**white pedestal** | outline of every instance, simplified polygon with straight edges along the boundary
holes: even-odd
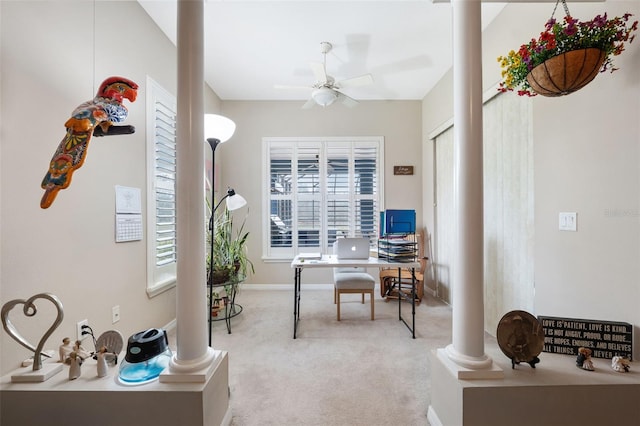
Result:
[[[163,383],[158,380],[142,385],[132,386],[120,384],[117,378],[118,366],[110,367],[107,377],[97,378],[95,360],[87,360],[82,366],[82,375],[73,381],[68,380],[68,366],[64,366],[62,372],[41,383],[12,383],[10,375],[3,376],[0,383],[0,411],[2,415],[2,426],[17,426],[45,424],[68,424],[82,418],[93,426],[132,425],[177,426],[217,426],[229,423],[231,416],[229,408],[228,353],[223,351],[215,360],[212,373],[206,381],[201,383]]]
[[[507,425],[529,426],[550,425],[576,426],[587,425],[624,425],[637,424],[640,413],[637,405],[640,398],[640,370],[633,366],[629,374],[612,371],[610,360],[594,359],[595,371],[586,371],[575,367],[575,356],[540,353],[540,362],[534,369],[524,362],[512,369],[510,359],[502,355],[496,343],[486,346],[488,354],[504,373],[504,379],[466,380],[458,378],[435,351],[430,353],[431,371],[431,400],[427,418],[432,426],[449,425],[461,426],[492,425],[498,426]]]

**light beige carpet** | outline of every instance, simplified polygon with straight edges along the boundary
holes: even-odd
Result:
[[[430,381],[429,350],[449,345],[451,333],[451,309],[428,295],[416,309],[416,339],[412,339],[410,331],[398,318],[398,302],[375,299],[376,321],[370,321],[368,298],[363,306],[360,302],[360,295],[343,295],[342,321],[337,322],[332,290],[307,290],[303,287],[297,339],[293,340],[293,292],[283,290],[241,290],[236,300],[245,310],[232,321],[232,334],[228,334],[223,320],[213,324],[213,348],[229,351],[232,426],[264,425],[342,425],[346,426],[427,425],[427,412],[430,400]],[[411,304],[402,302],[403,317],[411,323]]]

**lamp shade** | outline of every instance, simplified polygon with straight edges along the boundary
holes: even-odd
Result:
[[[205,127],[204,131],[205,139],[217,139],[221,144],[231,138],[235,131],[236,125],[231,119],[220,115],[212,114],[205,114],[205,118],[204,123]]]
[[[329,88],[325,87],[321,87],[316,89],[312,92],[312,97],[317,104],[324,107],[330,105],[336,100],[338,96],[337,92]]]
[[[227,193],[227,199],[226,201],[227,209],[231,211],[236,210],[246,205],[247,203],[246,199],[240,195],[236,194],[234,190],[230,188]]]

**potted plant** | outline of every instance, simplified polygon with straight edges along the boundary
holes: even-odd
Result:
[[[518,51],[511,50],[507,56],[498,57],[502,70],[502,80],[498,90],[503,92],[516,90],[519,96],[534,96],[538,94],[546,96],[562,96],[573,92],[585,86],[600,72],[618,70],[613,65],[612,59],[623,52],[625,42],[631,43],[636,36],[631,34],[638,29],[638,21],[630,22],[631,14],[627,13],[620,17],[608,19],[606,14],[597,16],[589,21],[579,21],[571,16],[563,0],[566,15],[561,23],[552,18],[545,24],[545,30],[537,39],[533,38],[530,42],[521,46]]]
[[[214,228],[213,237],[213,241],[211,241],[211,233],[208,233],[208,243],[213,245],[213,262],[208,253],[207,263],[208,269],[213,275],[212,279],[214,284],[224,283],[241,277],[245,277],[250,273],[254,273],[254,265],[248,257],[247,243],[249,232],[245,231],[245,227],[246,217],[244,218],[240,227],[236,230],[234,229],[233,216],[231,212],[225,206],[223,212],[218,214],[213,211],[214,219],[213,224]]]
[[[233,223],[233,218],[230,212],[225,208],[225,214],[228,218],[229,228],[231,238],[229,242],[229,258],[232,262],[234,266],[234,273],[240,277],[247,277],[250,273],[254,273],[254,265],[248,257],[248,250],[247,243],[249,235],[249,231],[245,231],[246,217],[244,217],[240,226],[234,234]]]

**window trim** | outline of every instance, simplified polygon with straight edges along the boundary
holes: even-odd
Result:
[[[262,260],[266,262],[283,262],[290,261],[297,253],[272,253],[270,246],[270,225],[269,221],[270,215],[270,146],[275,143],[302,144],[306,143],[311,144],[336,143],[376,143],[378,148],[377,153],[377,171],[378,193],[377,201],[378,205],[378,209],[382,209],[384,205],[384,178],[385,172],[384,157],[384,136],[360,136],[348,137],[262,137],[262,187],[261,191],[262,197],[262,213],[261,217],[262,233]],[[326,218],[322,217],[323,228],[326,226]]]
[[[146,102],[146,111],[147,115],[146,128],[146,159],[147,167],[146,171],[147,189],[147,211],[146,215],[147,223],[147,268],[146,291],[149,298],[154,297],[176,286],[177,280],[177,265],[175,260],[167,265],[161,266],[156,266],[156,236],[157,232],[156,213],[157,204],[156,195],[156,182],[155,178],[156,164],[155,158],[156,142],[155,136],[156,110],[155,106],[158,100],[174,108],[172,112],[176,113],[177,109],[176,97],[170,93],[150,77],[147,75],[146,84],[147,91]]]

